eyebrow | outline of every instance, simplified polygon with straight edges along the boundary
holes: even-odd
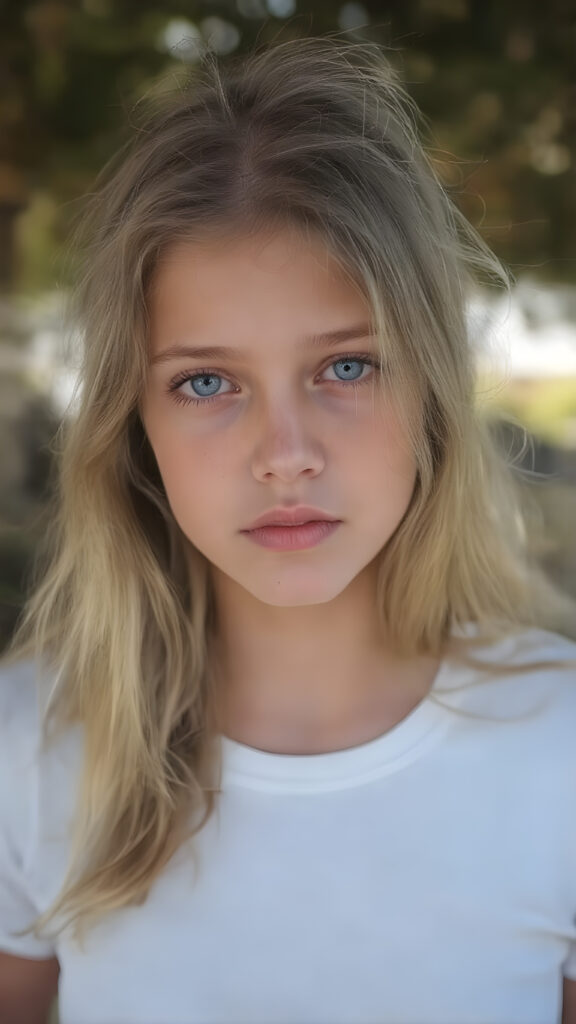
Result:
[[[150,359],[150,366],[181,358],[216,359],[220,358],[246,362],[248,357],[237,348],[226,346],[206,346],[194,347],[179,345],[175,345],[161,351]],[[345,341],[372,336],[375,332],[369,323],[362,323],[347,328],[316,334],[308,335],[302,338],[298,344],[299,348],[316,348],[334,346]]]

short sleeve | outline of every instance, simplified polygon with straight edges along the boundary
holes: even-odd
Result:
[[[576,980],[576,942],[572,942],[570,945],[570,950],[568,955],[563,964],[563,976],[571,980]]]
[[[42,941],[30,933],[17,937],[14,932],[29,927],[41,911],[35,902],[30,874],[30,858],[38,815],[38,778],[39,716],[36,685],[36,667],[34,662],[22,662],[0,669],[0,950],[14,955],[32,958],[49,958],[55,955],[55,946],[48,941]]]

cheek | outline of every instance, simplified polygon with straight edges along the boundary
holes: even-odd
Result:
[[[417,470],[415,457],[399,416],[391,404],[387,409],[378,412],[365,420],[357,434],[354,430],[345,432],[349,463],[357,465],[364,473],[371,473],[373,479],[393,486],[396,479],[399,484],[413,484]]]
[[[169,443],[157,450],[157,459],[166,486],[175,491],[188,492],[192,489],[202,488],[202,492],[207,497],[217,483],[225,476],[224,468],[202,442],[196,442],[192,445],[172,439]]]
[[[165,424],[155,423],[150,419],[147,428],[147,434],[154,453],[170,505],[176,519],[182,527],[191,522],[198,522],[214,514],[211,510],[213,501],[217,499],[218,491],[222,481],[226,479],[227,472],[210,446],[200,438],[191,439],[175,431]]]

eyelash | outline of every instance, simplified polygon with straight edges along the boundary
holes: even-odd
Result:
[[[195,398],[185,395],[178,390],[184,383],[197,377],[208,376],[216,376],[227,379],[224,375],[212,369],[200,369],[192,373],[184,371],[175,377],[168,385],[167,391],[172,400],[179,404],[188,405],[204,405],[220,399],[225,395],[216,395],[203,398]],[[365,354],[357,354],[347,353],[327,364],[324,369],[328,368],[336,363],[348,361],[361,362],[376,368],[379,364],[378,360]],[[350,382],[340,381],[331,381],[330,383],[338,383],[346,387],[358,387],[372,379],[372,374],[365,378]],[[225,392],[226,396],[235,392]]]

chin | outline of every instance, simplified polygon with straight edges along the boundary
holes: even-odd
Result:
[[[276,577],[259,583],[251,579],[249,585],[242,584],[255,598],[263,603],[277,607],[304,607],[325,604],[339,597],[352,580],[338,580],[326,578],[326,573],[322,579],[317,573],[314,578],[304,579],[297,579],[295,574],[291,579],[287,578],[282,579],[279,573]]]
[[[325,604],[336,598],[338,594],[328,596],[306,595],[301,596],[286,594],[284,597],[278,594],[274,595],[264,596],[254,594],[261,602],[270,606],[281,608],[289,608],[310,607]]]

